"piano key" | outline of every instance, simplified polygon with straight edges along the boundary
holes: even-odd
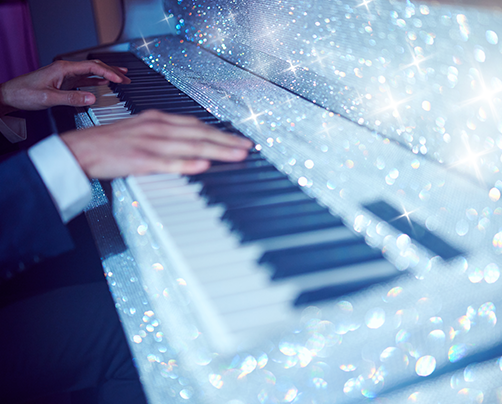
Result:
[[[406,215],[400,212],[384,201],[378,201],[370,204],[364,205],[365,208],[398,230],[406,234],[413,240],[417,241],[434,253],[446,260],[459,256],[462,252],[449,244],[424,227],[412,220]]]
[[[239,208],[226,210],[222,216],[222,220],[226,220],[232,223],[238,223],[252,221],[258,221],[267,219],[294,215],[298,214],[323,211],[328,210],[313,200],[303,200],[301,201],[297,201],[269,206],[254,208]]]
[[[221,185],[228,184],[237,184],[246,182],[250,182],[264,180],[270,180],[274,179],[287,178],[284,174],[276,170],[262,170],[258,171],[250,171],[252,172],[244,171],[230,172],[226,175],[215,176],[211,177],[211,176],[206,177],[202,183],[207,186],[221,184]],[[195,182],[193,179],[191,182]]]
[[[278,279],[290,277],[302,274],[322,271],[333,268],[374,260],[382,257],[381,252],[368,246],[363,238],[353,240],[344,240],[341,242],[329,243],[298,248],[294,249],[274,251],[265,253],[260,259],[259,263],[267,263],[275,269],[271,279]]]
[[[247,242],[285,235],[334,227],[343,226],[340,218],[332,215],[328,211],[294,215],[288,217],[273,219],[269,219],[265,221],[253,222],[247,222],[234,225],[232,229],[238,232],[241,236],[241,242]]]
[[[304,194],[297,186],[290,183],[280,187],[258,191],[250,192],[245,192],[238,194],[233,193],[210,195],[206,197],[207,202],[209,206],[220,203],[224,204],[228,208],[251,206],[258,206],[271,203],[269,201],[276,197],[282,197],[283,195],[298,194]]]
[[[155,109],[168,112],[177,111],[178,114],[183,115],[200,115],[212,118],[213,119],[215,118],[205,110],[196,105],[190,100],[186,102],[182,101],[179,103],[174,102],[166,103],[160,103],[156,106],[152,104],[132,104],[129,108],[132,114],[136,114],[148,110]]]
[[[303,306],[313,304],[332,299],[358,291],[371,286],[377,283],[381,283],[390,281],[398,275],[395,273],[389,273],[391,274],[373,277],[368,277],[358,280],[351,280],[350,282],[339,284],[334,284],[315,289],[304,290],[294,301],[294,306]]]
[[[269,305],[257,307],[249,310],[244,310],[223,315],[223,317],[226,323],[231,325],[231,331],[234,332],[242,331],[243,336],[248,332],[245,330],[254,330],[262,326],[274,325],[282,322],[290,316],[292,316],[292,312],[289,303],[278,303],[280,304]]]
[[[360,237],[344,226],[340,219],[318,204],[257,153],[252,153],[245,161],[237,163],[216,162],[207,172],[186,178],[178,176],[151,176],[137,179],[139,185],[148,195],[148,200],[197,277],[210,288],[204,292],[216,298],[212,303],[232,332],[243,335],[253,329],[258,330],[279,322],[293,313],[292,302],[313,299],[314,290],[328,288],[318,293],[320,297],[340,293],[367,276],[373,281],[397,275],[397,270],[382,257],[381,252],[369,248]],[[199,116],[204,121],[231,132],[236,131],[230,124],[221,122],[166,81],[157,80],[161,75],[141,75],[141,66],[132,61],[135,70],[130,72],[136,83],[129,85],[116,85],[117,100],[122,100],[121,108],[127,107],[136,112],[153,107],[183,114]],[[114,114],[130,116],[113,108],[99,110],[99,105],[96,112],[104,122],[120,119]],[[213,199],[208,207],[199,192]],[[239,237],[248,243],[246,248],[240,241]],[[270,274],[275,281],[269,281]]]
[[[137,108],[151,109],[153,108],[158,109],[167,108],[175,106],[182,107],[186,107],[190,108],[197,107],[196,109],[200,109],[206,111],[194,101],[188,97],[165,97],[162,99],[155,99],[144,101],[138,102],[131,98],[129,104]]]
[[[402,274],[393,265],[383,258],[380,259],[343,266],[339,266],[322,271],[322,277],[317,272],[311,273],[305,273],[297,276],[273,280],[279,284],[286,282],[292,285],[297,285],[299,292],[297,296],[301,296],[302,293],[331,287],[331,299],[337,298],[350,292],[352,283],[359,283],[363,288],[377,283],[379,279],[385,279],[389,280]],[[311,295],[309,298],[314,301],[315,297]],[[334,295],[335,291],[341,294]],[[299,300],[298,305],[302,304]],[[368,284],[364,283],[369,280]]]
[[[218,196],[222,196],[234,194],[238,194],[241,195],[251,193],[272,191],[272,190],[292,187],[291,181],[286,177],[280,177],[278,178],[272,178],[259,181],[255,181],[226,184],[204,184],[201,190],[201,195],[206,196],[209,198]]]
[[[296,291],[292,288],[285,284],[274,287],[272,294],[268,279],[263,277],[260,283],[260,279],[253,279],[252,285],[249,278],[237,278],[233,281],[229,280],[221,282],[214,282],[215,287],[226,289],[227,293],[214,296],[213,302],[220,313],[224,314],[248,310],[255,308],[258,301],[260,306],[269,306],[279,304],[289,305]],[[248,284],[249,290],[238,289],[238,285],[245,283]],[[211,288],[212,284],[208,284],[208,287]],[[252,290],[250,286],[255,286]]]

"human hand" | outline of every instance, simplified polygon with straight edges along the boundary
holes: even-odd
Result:
[[[245,158],[248,150],[252,145],[251,141],[221,132],[191,117],[167,114],[151,110],[114,124],[65,133],[61,137],[76,158],[83,170],[89,178],[109,179],[123,176],[165,172],[172,173],[193,174],[205,171],[210,165],[209,160],[239,161]]]
[[[127,69],[119,67],[111,67],[97,60],[79,62],[59,61],[53,63],[34,72],[23,75],[0,85],[0,116],[18,109],[29,110],[39,110],[58,105],[84,106],[91,105],[96,101],[95,96],[89,92],[73,90],[78,87],[104,85],[110,81],[118,83],[130,83],[130,79],[125,76]],[[103,78],[91,77],[98,76]]]

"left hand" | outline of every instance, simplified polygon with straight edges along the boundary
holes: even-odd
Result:
[[[83,91],[74,91],[76,87],[103,85],[111,81],[117,83],[130,83],[130,79],[125,76],[127,69],[119,67],[111,67],[98,60],[91,60],[79,62],[57,61],[34,72],[23,75],[0,85],[0,116],[18,109],[29,110],[39,110],[58,105],[83,106],[91,105],[97,100],[93,94]],[[99,76],[99,78],[91,76]]]

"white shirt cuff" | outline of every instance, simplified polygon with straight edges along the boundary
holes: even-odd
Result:
[[[13,117],[5,116],[0,119],[0,133],[6,137],[11,143],[16,143],[25,140],[27,137],[26,121],[22,118]]]
[[[91,189],[89,181],[73,155],[61,139],[56,135],[52,135],[33,146],[28,150],[28,154],[49,191],[63,222],[66,223],[79,214],[88,205],[91,200]]]

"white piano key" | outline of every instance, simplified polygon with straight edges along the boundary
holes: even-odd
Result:
[[[223,254],[228,251],[232,251],[238,248],[240,245],[238,241],[235,237],[228,237],[223,240],[219,239],[214,239],[203,243],[199,243],[195,244],[193,243],[185,245],[179,245],[180,251],[187,256],[193,256],[193,257],[212,254],[217,253]]]
[[[195,269],[200,268],[209,268],[221,265],[232,263],[248,262],[257,261],[261,254],[260,250],[253,247],[240,247],[225,254],[221,254],[217,252],[213,254],[208,254],[201,256],[186,257],[186,259]]]
[[[217,309],[221,314],[225,314],[235,312],[252,309],[258,305],[263,306],[273,305],[278,303],[289,304],[297,297],[297,290],[289,285],[284,285],[273,287],[271,287],[269,281],[265,279],[265,283],[261,288],[254,290],[237,292],[231,294],[214,297],[213,301]]]
[[[222,229],[216,233],[212,236],[210,233],[194,234],[176,235],[176,241],[179,246],[183,246],[190,245],[192,246],[198,244],[196,243],[201,243],[216,239],[218,238],[222,240],[231,239],[235,239],[235,236],[229,232]]]
[[[214,299],[226,296],[233,295],[233,296],[250,292],[263,291],[270,284],[268,279],[264,274],[256,273],[255,274],[222,280],[218,282],[212,282],[204,284],[204,287],[208,296]],[[217,308],[220,313],[222,308]],[[247,310],[250,307],[246,307]]]
[[[221,205],[208,208],[204,199],[199,195],[202,185],[189,183],[188,179],[177,174],[162,174],[137,177],[128,179],[134,191],[139,193],[140,208],[145,204],[148,220],[159,221],[164,225],[164,230],[155,229],[164,239],[160,242],[171,247],[170,255],[178,273],[185,273],[189,284],[195,285],[193,292],[198,296],[196,300],[203,305],[199,309],[210,327],[215,327],[210,332],[215,340],[229,341],[231,335],[238,341],[268,332],[275,326],[288,321],[299,313],[291,305],[301,291],[314,289],[333,284],[341,284],[357,280],[394,274],[398,271],[384,259],[300,276],[280,281],[270,281],[271,267],[256,264],[258,259],[265,251],[358,237],[344,226],[335,228],[265,239],[241,246],[237,235],[229,231],[228,225],[219,220],[225,208]],[[91,89],[98,99],[90,114],[98,124],[107,124],[132,117],[122,101],[110,90],[103,86]],[[268,199],[279,201],[297,200],[301,196],[293,194],[273,197]]]
[[[361,236],[357,235],[344,226],[334,228],[318,230],[296,234],[289,235],[270,238],[255,241],[253,244],[261,245],[263,249],[268,251],[289,248],[297,246],[310,245],[330,241],[336,241],[354,239]]]
[[[197,276],[200,282],[204,284],[211,282],[216,282],[220,280],[227,279],[231,279],[237,277],[254,274],[262,270],[257,266],[255,262],[248,262],[250,263],[243,264],[238,267],[233,263],[222,265],[216,268],[213,267],[208,270],[206,267],[197,271]]]
[[[179,223],[172,223],[170,226],[170,230],[177,235],[195,234],[208,233],[208,237],[213,233],[219,232],[220,228],[224,231],[229,231],[228,227],[224,224],[220,222],[216,221],[214,217],[208,217],[195,222]]]
[[[157,190],[168,189],[187,186],[195,189],[199,189],[200,185],[196,184],[192,184],[188,185],[188,182],[186,178],[178,176],[178,177],[171,176],[161,181],[156,181],[142,182],[141,185],[145,193],[154,192]]]
[[[143,190],[148,184],[160,183],[161,184],[166,181],[174,180],[180,178],[182,178],[180,174],[174,173],[167,173],[163,174],[159,174],[139,176],[136,176],[135,179],[138,184],[141,184]]]
[[[187,211],[169,215],[169,212],[166,212],[163,216],[163,218],[166,222],[174,225],[180,223],[187,223],[195,221],[210,219],[217,221],[221,217],[224,212],[224,208],[221,206],[217,206],[209,208],[197,210],[197,209]]]
[[[193,211],[197,211],[201,207],[206,206],[204,202],[198,198],[191,198],[185,197],[181,198],[179,197],[177,198],[173,198],[168,201],[171,203],[164,205],[153,204],[151,205],[158,209],[157,213],[161,216],[166,216],[167,218],[177,213],[181,214]]]
[[[234,333],[245,330],[253,329],[258,327],[282,322],[290,318],[293,314],[289,303],[280,302],[282,303],[257,307],[252,309],[224,314],[222,316],[226,324],[228,324],[230,330]]]
[[[159,187],[150,189],[146,193],[149,199],[156,202],[169,203],[171,198],[180,195],[191,195],[191,199],[201,199],[198,193],[199,193],[200,187],[197,185],[193,186],[179,187],[167,187],[163,188]]]

